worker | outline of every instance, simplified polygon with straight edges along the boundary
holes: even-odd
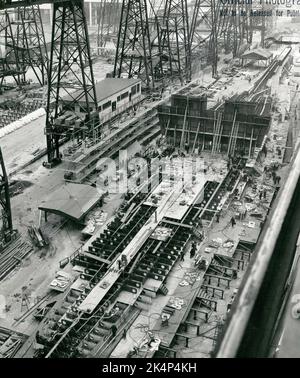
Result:
[[[241,220],[244,220],[246,217],[247,212],[246,208],[243,208],[241,212]]]
[[[193,258],[195,256],[196,252],[196,243],[194,242],[193,241],[192,246],[190,252],[190,258]]]
[[[37,343],[40,343],[40,338],[39,331],[37,331],[35,337]]]
[[[264,199],[266,199],[266,193],[267,193],[266,189],[264,189],[263,194]]]
[[[259,198],[261,201],[263,193],[261,190],[259,193]]]
[[[184,261],[184,250],[183,250],[180,255],[180,261]]]
[[[267,154],[267,149],[265,145],[264,145],[262,149],[262,151],[266,158]]]
[[[233,228],[236,224],[236,222],[234,217],[232,217],[230,221]]]
[[[216,214],[216,222],[219,223],[220,218],[220,214],[218,211]]]

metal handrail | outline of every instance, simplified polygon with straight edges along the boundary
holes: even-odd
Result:
[[[286,215],[290,207],[300,176],[300,144],[298,143],[294,156],[292,160],[290,172],[284,185],[278,195],[278,201],[276,207],[270,217],[265,226],[265,230],[262,235],[262,239],[258,245],[257,252],[255,260],[250,268],[244,285],[237,298],[236,306],[232,307],[232,312],[221,342],[216,353],[216,358],[232,358],[236,356],[239,347],[242,341],[244,333],[256,300],[273,253],[281,232]]]

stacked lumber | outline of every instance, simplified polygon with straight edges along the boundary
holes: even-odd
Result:
[[[12,358],[23,344],[28,337],[28,336],[25,335],[6,328],[0,327],[0,358]]]
[[[32,245],[25,240],[20,236],[15,240],[8,246],[4,250],[0,252],[0,280],[1,280],[20,264],[20,263],[33,249]]]

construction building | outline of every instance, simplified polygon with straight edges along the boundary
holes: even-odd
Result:
[[[300,25],[291,17],[276,17],[276,6],[258,1],[236,2],[173,0],[74,0],[0,1],[0,167],[0,358],[128,358],[180,358],[299,357],[300,278],[299,255],[300,112],[299,45]]]

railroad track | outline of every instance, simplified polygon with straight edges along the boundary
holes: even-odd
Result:
[[[36,310],[42,305],[46,302],[53,298],[58,294],[56,293],[50,292],[43,297],[35,304],[31,307],[22,315],[13,323],[13,327],[15,327],[21,323],[22,322]]]

